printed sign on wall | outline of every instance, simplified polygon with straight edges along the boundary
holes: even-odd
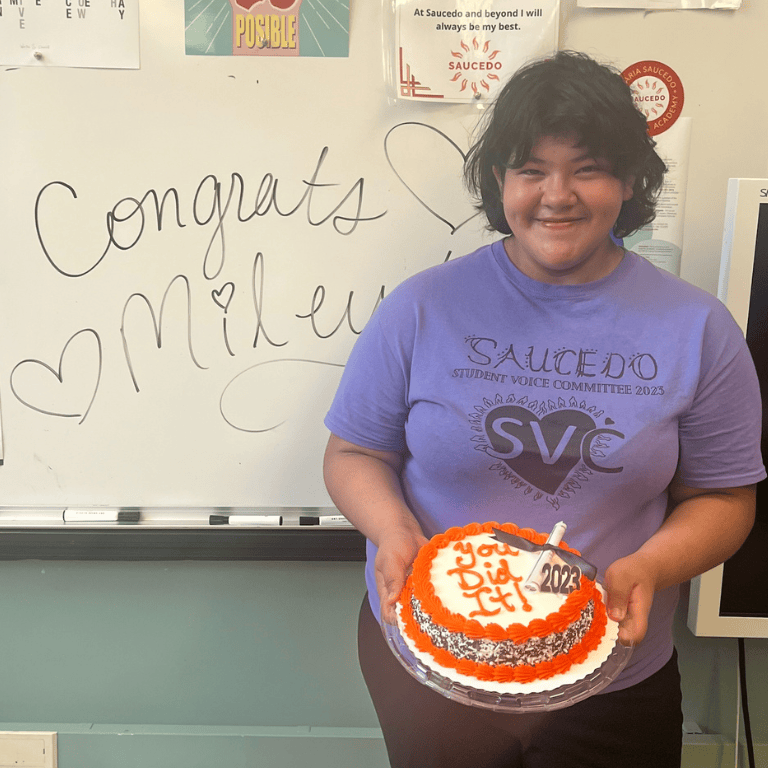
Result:
[[[667,172],[656,205],[656,219],[625,239],[623,245],[641,255],[656,265],[680,276],[684,229],[684,220],[692,123],[691,118],[681,118],[684,102],[684,91],[680,76],[665,63],[652,60],[644,60],[631,65],[622,72],[622,76],[630,87],[635,104],[647,119],[649,133],[656,140],[656,150],[667,166]]]
[[[465,102],[490,100],[509,77],[527,60],[554,51],[557,47],[560,0],[395,0],[395,71],[397,96],[402,99]]]
[[[139,11],[138,0],[111,0],[105,3],[94,0],[71,0],[53,3],[18,0],[0,1],[0,64],[22,66],[53,66],[128,69],[139,69]]]
[[[190,55],[240,56],[345,57],[349,56],[349,3],[345,0],[323,0],[322,4],[307,0],[185,0],[185,31],[186,53]]]

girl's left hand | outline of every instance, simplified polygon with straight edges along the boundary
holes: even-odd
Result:
[[[642,641],[648,629],[648,618],[656,589],[656,580],[654,571],[646,559],[639,552],[613,562],[606,572],[604,585],[607,592],[607,609],[609,618],[619,623],[619,641],[624,645],[635,645]]]

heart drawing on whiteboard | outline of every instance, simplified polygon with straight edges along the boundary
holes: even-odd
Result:
[[[67,340],[63,348],[56,368],[41,360],[29,358],[21,361],[15,365],[10,374],[10,385],[12,393],[25,406],[40,413],[65,418],[79,418],[81,425],[88,415],[98,392],[102,370],[102,344],[98,333],[94,329],[86,328],[77,332]],[[81,335],[83,339],[70,350],[70,346]],[[65,377],[65,364],[68,372]]]
[[[211,291],[211,296],[215,304],[224,310],[225,314],[228,310],[229,306],[234,294],[235,286],[233,282],[227,282],[218,290],[215,289]]]
[[[416,122],[405,122],[392,127],[386,135],[384,142],[385,153],[388,163],[400,181],[425,209],[450,228],[452,234],[478,215],[464,193],[461,182],[466,155],[456,143],[440,130],[427,124]],[[446,177],[452,181],[446,186]]]

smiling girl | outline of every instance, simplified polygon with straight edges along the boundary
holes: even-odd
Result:
[[[500,92],[465,163],[465,177],[492,229],[505,237],[461,258],[424,271],[403,283],[380,305],[353,350],[326,422],[331,432],[325,460],[326,485],[337,506],[367,537],[367,596],[360,611],[359,661],[382,727],[392,765],[528,768],[680,768],[682,733],[681,692],[671,632],[679,584],[725,560],[741,546],[754,520],[754,484],[765,477],[760,451],[760,394],[750,355],[738,326],[717,299],[621,248],[620,240],[651,220],[665,169],[620,73],[581,54],[562,52],[521,68]],[[549,532],[560,519],[568,525],[568,542],[597,566],[611,618],[620,622],[619,641],[635,646],[629,664],[603,692],[564,709],[544,713],[510,714],[473,708],[447,699],[411,678],[386,646],[378,622],[394,622],[394,605],[418,549],[431,535],[472,522],[498,521]],[[528,350],[547,349],[554,359],[565,350],[583,350],[588,366],[533,368]],[[482,338],[484,358],[473,351]]]

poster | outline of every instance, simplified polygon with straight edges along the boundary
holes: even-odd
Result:
[[[189,55],[280,57],[349,57],[349,0],[213,0],[184,0],[185,18],[185,51]]]
[[[632,64],[621,73],[630,88],[635,105],[646,117],[649,133],[656,142],[656,151],[668,167],[657,202],[655,219],[625,239],[623,245],[649,260],[657,266],[680,276],[691,127],[691,119],[681,117],[685,101],[685,93],[681,78],[668,64],[654,60],[644,60]]]
[[[397,98],[412,100],[460,102],[480,102],[492,99],[503,84],[526,60],[555,51],[557,47],[560,5],[559,0],[395,0],[394,75]]]
[[[139,0],[65,0],[55,3],[36,0],[0,0],[0,64],[20,66],[50,66],[139,69]]]

